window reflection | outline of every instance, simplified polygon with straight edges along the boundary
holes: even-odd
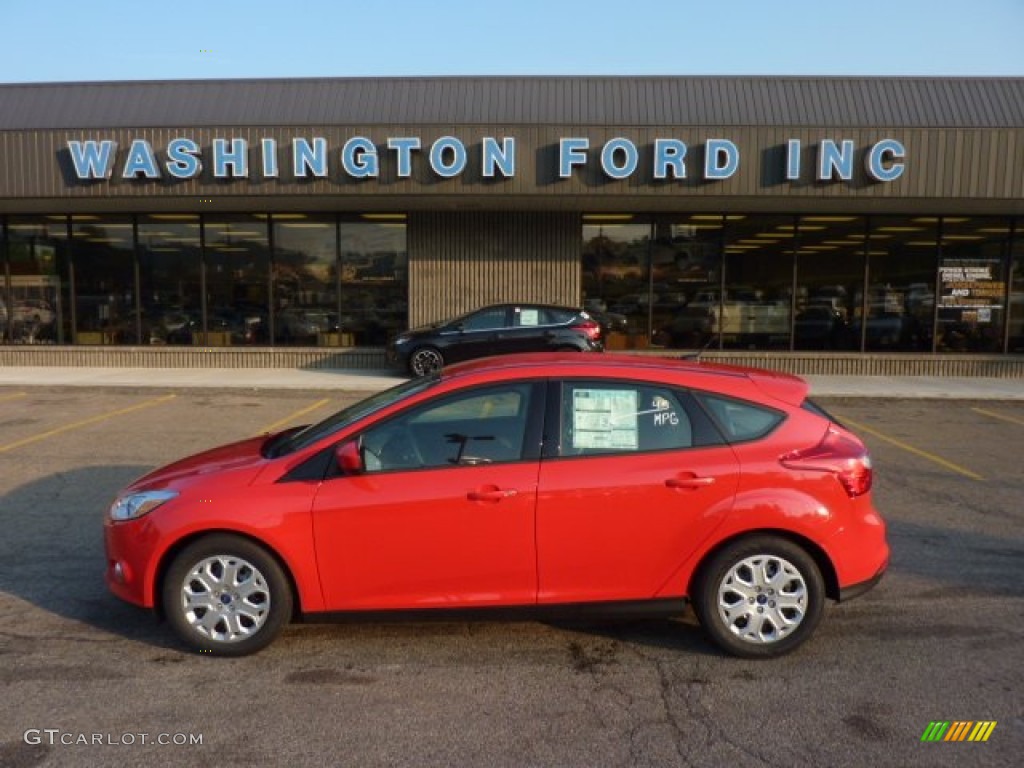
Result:
[[[609,348],[644,347],[649,336],[649,318],[651,311],[650,274],[649,270],[651,227],[650,221],[627,214],[587,214],[583,220],[583,245],[582,282],[584,309],[609,315],[606,322],[618,331],[609,338]]]
[[[335,217],[290,213],[273,215],[274,261],[275,343],[290,345],[352,345],[351,337],[342,335],[339,331],[337,292],[337,234]]]
[[[1008,351],[1016,353],[1024,352],[1024,219],[1017,219],[1012,247],[1012,278],[1009,304],[1008,339]]]
[[[712,311],[708,304],[709,299],[717,296],[721,288],[721,245],[725,219],[722,215],[695,214],[687,217],[659,219],[655,222],[655,236],[651,251],[653,290],[653,340],[657,345],[675,348],[701,349],[718,341],[712,333]]]
[[[75,343],[87,345],[110,344],[138,344],[140,321],[136,309],[135,295],[134,238],[132,218],[128,216],[77,216],[72,216],[72,261],[74,272],[76,329],[74,335]]]
[[[868,234],[869,280],[866,302],[862,293],[855,298],[855,304],[866,303],[867,321],[863,324],[859,315],[854,319],[853,330],[856,335],[863,335],[866,351],[930,351],[932,347],[932,334],[935,306],[935,289],[938,243],[938,219],[934,217],[878,217],[871,219],[871,228]]]
[[[207,330],[194,335],[193,341],[210,346],[243,345],[258,345],[270,343],[269,302],[270,257],[266,217],[239,214],[218,216],[204,220],[205,259],[207,304]]]
[[[797,244],[797,227],[795,218],[783,216],[729,216],[725,231],[725,295],[720,297],[717,291],[709,292],[705,298],[712,311],[712,333],[720,335],[723,348],[789,349],[793,284],[793,267]]]
[[[7,251],[7,266],[0,289],[0,336],[4,343],[27,344],[66,344],[71,338],[70,301],[70,285],[68,277],[68,258],[67,219],[64,215],[44,217],[10,217],[6,227]]]
[[[142,344],[192,344],[202,331],[201,305],[201,261],[200,220],[198,215],[182,214],[155,214],[138,217],[138,236],[140,271],[140,292],[142,312]]]
[[[407,328],[408,320],[408,269],[405,216],[400,214],[366,214],[358,218],[343,219],[339,224],[341,259],[341,286],[339,326],[344,339],[359,346],[383,346],[390,337]]]
[[[860,336],[853,331],[853,321],[860,316],[860,307],[855,298],[863,295],[866,221],[863,217],[838,215],[813,215],[800,218],[798,233],[796,314],[794,321],[794,350],[855,350],[860,348]]]

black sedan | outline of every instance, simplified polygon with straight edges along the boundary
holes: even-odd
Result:
[[[410,330],[397,336],[388,346],[389,359],[402,364],[414,376],[423,376],[439,369],[446,364],[474,358],[506,353],[557,351],[601,352],[604,332],[600,323],[586,311],[567,307],[535,304],[502,304],[484,307],[451,320]]]

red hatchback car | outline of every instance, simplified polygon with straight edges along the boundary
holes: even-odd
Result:
[[[154,471],[127,487],[112,504],[105,525],[108,585],[122,599],[163,613],[184,642],[222,656],[247,654],[265,647],[291,619],[319,615],[380,617],[381,613],[460,618],[467,614],[535,616],[630,613],[680,614],[689,601],[710,638],[729,653],[746,657],[773,657],[794,649],[813,633],[828,597],[839,602],[864,592],[879,580],[889,560],[885,526],[871,502],[872,466],[863,442],[808,400],[806,383],[790,375],[694,362],[618,355],[589,356],[556,353],[507,356],[458,365],[373,396],[314,425],[220,447]]]

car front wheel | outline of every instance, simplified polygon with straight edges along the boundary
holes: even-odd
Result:
[[[693,596],[694,608],[704,630],[716,644],[732,655],[747,658],[767,658],[779,656],[792,651],[810,637],[822,617],[825,597],[823,576],[813,558],[796,543],[774,536],[756,536],[733,542],[714,555],[703,568]]]
[[[237,536],[217,534],[204,537],[189,545],[178,554],[170,565],[163,583],[163,608],[171,626],[182,640],[202,652],[225,656],[242,656],[263,649],[275,638],[291,617],[293,598],[288,580],[278,562],[263,548],[251,541]]]
[[[432,347],[422,347],[417,349],[410,355],[408,365],[410,373],[414,376],[419,377],[425,376],[440,370],[443,366],[444,362],[443,357],[439,351]]]

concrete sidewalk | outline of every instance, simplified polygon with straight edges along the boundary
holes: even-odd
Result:
[[[233,389],[277,389],[377,391],[405,380],[393,370],[374,371],[271,369],[197,369],[38,367],[0,367],[0,387],[137,387]],[[923,398],[979,400],[1024,400],[1024,379],[964,377],[891,377],[823,376],[805,376],[811,386],[812,395],[822,397]]]

